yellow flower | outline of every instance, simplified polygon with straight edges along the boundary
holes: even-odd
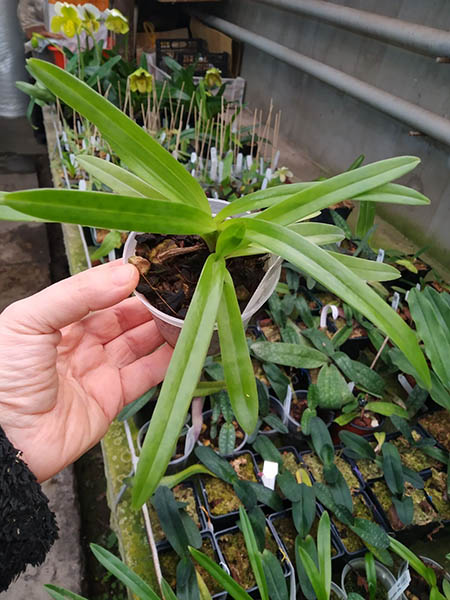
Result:
[[[108,15],[105,21],[106,28],[109,30],[119,34],[124,34],[128,33],[129,29],[128,21],[126,17],[117,9],[108,9],[104,12]]]
[[[281,183],[285,183],[286,179],[290,179],[293,177],[293,173],[286,167],[282,167],[276,171],[274,175],[279,177]]]
[[[63,32],[68,37],[73,37],[81,32],[82,24],[79,14],[75,6],[65,2],[57,2],[55,5],[56,15],[52,18],[51,25],[51,30],[56,33]]]
[[[100,11],[93,5],[89,3],[79,7],[82,18],[82,24],[85,30],[92,34],[99,30],[100,22],[99,24]]]
[[[222,84],[221,73],[222,72],[218,69],[214,67],[207,70],[204,77],[205,85],[209,88],[220,87]]]
[[[153,79],[152,75],[147,71],[143,68],[139,68],[129,76],[130,90],[133,92],[139,91],[141,93],[150,93],[152,89]]]

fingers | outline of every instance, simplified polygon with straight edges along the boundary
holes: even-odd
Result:
[[[135,297],[128,298],[113,307],[96,312],[83,319],[82,324],[86,332],[96,337],[99,343],[105,344],[116,338],[125,332],[147,322],[152,320],[152,315],[144,305]]]
[[[120,370],[120,374],[122,382],[122,388],[124,396],[125,405],[131,402],[143,394],[149,389],[162,381],[164,377],[173,352],[173,348],[166,344],[157,349],[152,354],[145,356],[126,366]]]
[[[127,331],[115,339],[104,345],[104,349],[115,365],[119,368],[123,367],[152,352],[164,343],[164,339],[159,332],[154,321],[149,321]]]
[[[128,297],[137,285],[139,277],[139,273],[133,265],[125,264],[120,261],[115,261],[85,271],[55,284],[28,298],[15,303],[6,309],[2,315],[6,318],[12,318],[21,325],[24,333],[51,333],[83,318],[91,312],[110,307],[118,303]]]

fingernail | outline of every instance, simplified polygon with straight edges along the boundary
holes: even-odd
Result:
[[[129,283],[136,275],[137,269],[131,264],[125,264],[120,266],[119,266],[113,270],[111,275],[113,283],[119,286],[123,286]]]

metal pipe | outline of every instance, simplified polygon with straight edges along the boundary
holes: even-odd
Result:
[[[195,9],[187,9],[190,14],[197,17],[207,24],[272,56],[311,75],[316,78],[392,117],[411,126],[416,130],[444,143],[450,146],[450,120],[356,78],[328,65],[299,53],[269,39],[215,16],[207,15]]]
[[[323,0],[255,0],[258,2],[278,8],[300,14],[309,16],[356,33],[374,38],[390,44],[399,46],[415,52],[434,57],[450,57],[450,32],[421,25],[381,15],[331,3]]]

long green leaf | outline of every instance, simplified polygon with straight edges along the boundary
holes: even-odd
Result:
[[[288,225],[295,222],[314,211],[323,209],[331,205],[354,197],[379,187],[407,173],[417,166],[420,161],[417,157],[404,156],[379,161],[352,171],[341,174],[316,184],[297,193],[258,214],[255,218],[284,225]]]
[[[223,260],[216,260],[216,255],[210,255],[205,263],[188,311],[185,322],[175,348],[150,424],[141,453],[135,478],[132,503],[134,508],[139,508],[154,491],[164,473],[172,455],[204,363],[210,342],[222,293],[225,264]]]
[[[251,600],[251,596],[229,575],[216,563],[204,553],[193,548],[189,548],[189,550],[194,559],[221,585],[223,589],[227,591],[235,600]]]
[[[141,600],[160,600],[159,597],[146,582],[128,567],[119,559],[107,550],[96,544],[90,544],[90,548],[97,559],[105,568],[125,585]]]
[[[3,203],[7,193],[5,192],[0,192],[0,220],[12,221],[25,222],[45,222],[45,219],[40,219],[18,211],[10,207]]]
[[[400,455],[396,447],[391,443],[385,442],[382,447],[383,461],[383,470],[386,482],[386,483],[393,494],[402,495],[404,491],[404,477]]]
[[[353,195],[352,200],[368,202],[378,202],[419,206],[430,204],[430,200],[425,196],[416,190],[402,185],[389,183],[360,195]]]
[[[448,360],[450,353],[450,308],[437,291],[431,288],[420,292],[416,289],[412,289],[408,297],[408,302],[419,336],[423,340],[425,347],[425,351],[432,364],[432,368],[439,377],[444,385],[450,390],[450,365]]]
[[[298,544],[297,542],[296,550],[301,561],[304,569],[317,597],[317,600],[328,600],[329,596],[326,591],[325,586],[320,573],[314,561],[310,556],[306,549],[308,547],[307,543],[311,536],[307,536],[306,540],[304,541],[297,538]]]
[[[45,584],[44,587],[52,598],[55,600],[87,600],[86,598],[58,586],[53,585],[49,584]]]
[[[387,264],[343,254],[331,251],[327,253],[350,269],[351,271],[361,279],[365,281],[386,281],[396,279],[401,276],[400,272],[392,266]]]
[[[386,416],[390,416],[394,415],[408,419],[409,417],[407,411],[399,406],[390,402],[386,402],[374,401],[366,404],[365,407],[366,410],[370,410],[379,414]]]
[[[241,505],[239,509],[240,521],[240,525],[244,538],[249,558],[258,588],[261,600],[269,600],[267,585],[262,561],[255,536],[248,516],[244,508]]]
[[[210,212],[206,197],[199,183],[191,177],[184,167],[138,125],[106,99],[77,78],[48,62],[37,59],[29,59],[28,64],[34,74],[49,90],[95,125],[110,144],[112,148],[132,171],[155,188],[168,199],[200,208],[205,212]]]
[[[200,464],[194,464],[178,472],[171,475],[164,476],[160,481],[160,485],[163,485],[171,489],[176,486],[180,483],[194,475],[201,474],[205,474],[213,477],[217,476],[204,466]]]
[[[359,239],[363,239],[367,234],[371,228],[374,224],[375,215],[376,211],[376,205],[372,202],[365,202],[359,205],[359,210],[358,219],[356,227],[356,235]]]
[[[53,189],[38,189],[34,190],[12,192],[5,195],[4,202],[15,210],[53,221],[93,226],[102,228],[141,231],[165,234],[194,234],[201,235],[214,231],[213,218],[197,208],[186,205],[177,205],[175,211],[173,203],[161,200],[124,196],[101,192]]]
[[[430,374],[424,357],[419,347],[414,333],[396,313],[365,283],[356,276],[344,265],[332,257],[324,250],[286,228],[274,223],[253,219],[247,219],[246,228],[246,236],[250,241],[259,244],[282,257],[301,269],[341,298],[347,303],[363,314],[390,337],[393,342],[401,349],[417,371],[426,387],[430,387]],[[362,169],[356,169],[356,173]]]
[[[255,356],[261,360],[274,363],[297,368],[317,368],[327,363],[328,359],[325,354],[313,348],[309,348],[301,345],[281,342],[256,342],[251,345],[251,349]]]
[[[407,561],[412,568],[427,581],[430,586],[436,585],[436,574],[431,568],[426,566],[419,557],[412,552],[409,548],[397,540],[389,536],[390,549],[403,559]]]
[[[273,553],[266,549],[263,550],[262,557],[262,561],[266,578],[270,600],[288,600],[288,593],[286,579],[279,561]]]
[[[231,275],[226,270],[224,280],[223,293],[217,317],[217,321],[223,366],[227,388],[234,414],[242,428],[250,435],[255,429],[258,417],[258,396],[253,368],[250,358],[238,302]]]
[[[309,239],[309,241],[318,245],[324,245],[331,244],[342,241],[345,237],[344,232],[340,228],[330,224],[310,222],[306,222],[304,223],[296,223],[289,225],[289,229]]]
[[[163,593],[164,597],[164,600],[177,600],[177,597],[168,583],[165,579],[161,579],[161,589]]]
[[[317,537],[317,547],[319,568],[327,596],[329,597],[331,588],[331,579],[332,575],[331,570],[331,547],[330,524],[330,520],[328,512],[324,511],[319,521]]]
[[[129,171],[110,162],[94,156],[77,155],[77,159],[78,165],[91,175],[95,177],[102,183],[108,186],[114,193],[129,196],[145,197],[155,199],[165,199],[163,195],[143,180]]]
[[[226,382],[221,380],[222,381],[206,381],[198,382],[197,386],[194,392],[195,397],[199,396],[202,397],[211,395],[219,392],[226,389]]]

